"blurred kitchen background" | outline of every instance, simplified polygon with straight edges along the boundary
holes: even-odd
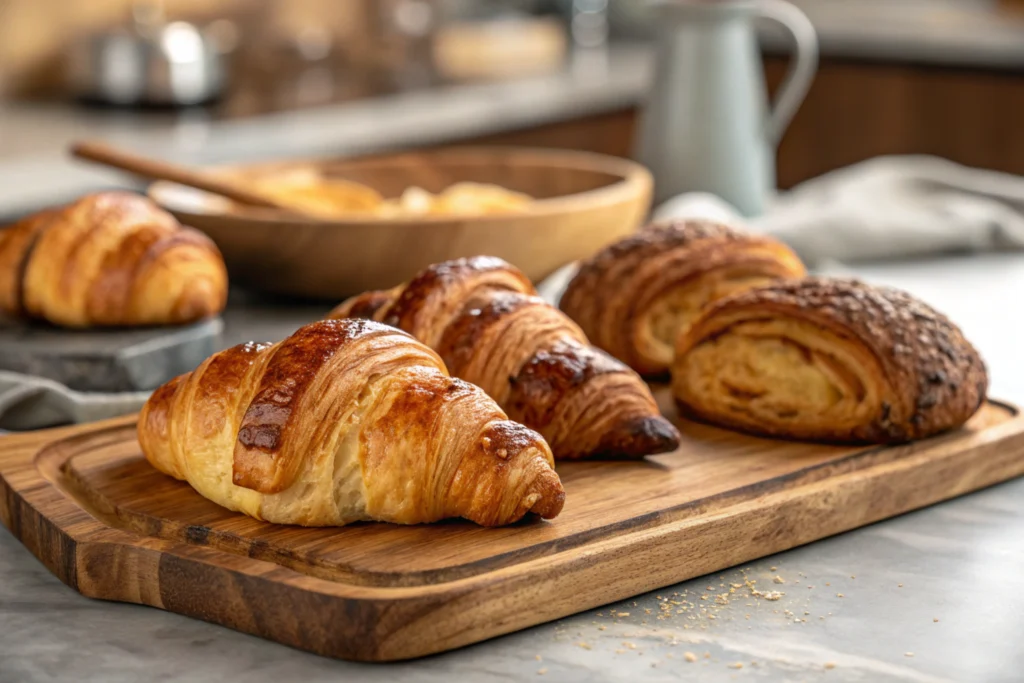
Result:
[[[0,0],[0,217],[7,218],[96,188],[132,184],[125,176],[68,160],[65,147],[73,138],[103,138],[125,148],[174,161],[202,164],[303,156],[330,157],[459,143],[517,144],[590,150],[624,156],[633,154],[639,108],[652,88],[652,13],[644,0]],[[778,148],[778,185],[784,189],[836,168],[879,155],[925,153],[988,169],[1024,174],[1024,3],[1012,0],[796,0],[817,29],[821,61],[811,89]],[[785,72],[790,46],[786,35],[767,23],[758,28],[769,88],[777,87]],[[169,60],[170,67],[147,75],[139,71],[142,58]]]

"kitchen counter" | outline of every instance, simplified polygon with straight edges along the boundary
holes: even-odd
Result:
[[[243,679],[249,683],[347,680],[428,682],[533,680],[574,681],[746,681],[874,681],[1005,683],[1019,681],[1024,662],[1019,636],[1024,624],[1024,478],[734,569],[456,651],[404,664],[368,665],[333,661],[153,608],[88,600],[61,584],[5,530],[0,530],[0,683],[59,681],[119,682],[141,680],[208,682]],[[992,371],[992,395],[1024,403],[1024,364],[1017,343],[1024,333],[1024,319],[1007,314],[1005,302],[1018,301],[1024,288],[1024,256],[990,255],[857,268],[866,279],[911,289],[950,314],[979,346]],[[285,303],[261,318],[256,332],[242,314],[227,320],[230,341],[249,333],[270,338],[289,333],[295,312]],[[748,580],[785,594],[778,602],[753,601],[744,583]],[[712,598],[733,584],[741,587],[722,604]]]
[[[217,119],[201,109],[179,114],[98,110],[55,104],[2,104],[0,112],[0,217],[9,217],[95,189],[126,183],[123,175],[68,160],[64,153],[70,140],[95,136],[137,151],[179,162],[209,164],[287,157],[336,156],[442,143],[626,109],[641,102],[651,82],[650,47],[627,43],[604,51],[578,52],[562,72],[504,83],[457,84],[369,97],[333,105],[285,111],[240,119]],[[990,0],[798,0],[818,29],[823,57],[891,61],[1024,72],[1024,11],[1009,10]],[[768,52],[785,52],[788,40],[778,27],[764,25],[760,34]]]

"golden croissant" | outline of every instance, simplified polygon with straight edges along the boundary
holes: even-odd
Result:
[[[35,317],[66,327],[158,325],[187,323],[214,316],[225,307],[228,283],[224,262],[215,245],[202,233],[180,225],[173,217],[142,196],[124,192],[105,192],[85,196],[66,206],[37,213],[0,232],[0,310],[8,315]]]
[[[651,224],[637,233],[607,247],[583,263],[562,297],[559,307],[579,325],[595,345],[610,353],[644,376],[652,377],[666,374],[671,364],[675,341],[705,305],[727,295],[779,279],[802,277],[807,273],[799,258],[785,245],[769,237],[750,235],[717,223],[691,220]]]
[[[437,354],[399,330],[370,321],[346,320],[313,322],[278,344],[243,344],[215,354],[193,371],[159,388],[146,403],[138,420],[138,438],[146,458],[158,470],[191,484],[201,495],[227,508],[270,522],[311,526],[334,526],[365,519],[413,525],[458,516],[486,526],[507,525],[532,512],[551,519],[560,512],[565,498],[548,446],[538,434],[510,420],[481,389],[449,376]]]
[[[683,412],[712,423],[764,435],[817,441],[894,443],[918,439],[962,425],[981,406],[987,392],[987,371],[978,353],[948,319],[906,293],[847,280],[809,279],[777,283],[725,298],[711,305],[679,340],[672,370],[674,395]]]
[[[387,291],[371,292],[349,299],[330,313],[329,318],[367,317],[404,329],[438,352],[453,374],[484,389],[510,416],[544,435],[558,460],[597,457],[636,457],[674,450],[680,441],[677,429],[662,417],[647,385],[630,369],[592,346],[577,325],[537,295],[524,273],[498,258],[478,257],[451,261],[427,267],[408,283]]]

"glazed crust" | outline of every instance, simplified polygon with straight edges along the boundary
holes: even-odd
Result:
[[[449,376],[438,355],[398,329],[369,321],[353,319],[312,323],[278,344],[242,344],[214,355],[196,370],[159,388],[146,403],[138,422],[138,439],[149,462],[162,472],[189,482],[199,493],[224,506],[275,523],[330,527],[367,519],[413,525],[458,516],[489,526],[511,524],[531,512],[550,519],[560,512],[565,498],[548,446],[538,434],[510,420],[481,389]]]
[[[539,298],[524,273],[498,258],[478,257],[441,263],[425,269],[406,284],[385,292],[371,292],[349,299],[330,313],[329,317],[367,316],[409,332],[439,353],[453,374],[484,389],[512,418],[541,433],[550,444],[556,458],[637,457],[676,449],[680,437],[674,426],[661,416],[647,385],[626,366],[591,346],[582,330],[562,313]]]
[[[704,305],[729,294],[780,279],[803,277],[807,272],[796,254],[785,245],[769,237],[747,234],[719,223],[696,220],[680,220],[649,224],[638,232],[603,249],[582,264],[561,299],[561,309],[578,323],[593,343],[624,362],[642,375],[652,377],[663,376],[669,369],[675,340]]]
[[[874,287],[854,280],[811,278],[798,281],[781,282],[728,297],[710,306],[678,342],[673,370],[673,390],[682,411],[703,420],[769,436],[838,442],[902,442],[925,437],[961,426],[975,413],[985,399],[988,383],[987,370],[977,351],[948,318],[908,294],[894,289]],[[816,364],[844,398],[827,407],[804,404],[813,409],[782,416],[757,407],[756,378],[736,375],[731,382],[752,381],[727,400],[735,409],[724,410],[720,382],[701,385],[707,374],[700,371],[701,355],[712,361],[719,380],[729,371],[729,355],[714,356],[713,348],[743,350],[743,344],[772,344],[758,348],[763,358],[765,349],[796,348],[791,357],[802,360],[787,367],[790,376]],[[813,389],[806,385],[796,388],[809,395]],[[771,387],[761,387],[770,398]]]
[[[0,309],[9,315],[36,317],[66,327],[133,326],[187,323],[214,316],[224,309],[227,295],[227,273],[222,257],[214,244],[202,233],[180,225],[173,217],[142,196],[124,192],[106,192],[85,196],[67,206],[34,214],[0,233]]]

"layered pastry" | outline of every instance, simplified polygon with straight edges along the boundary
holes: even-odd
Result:
[[[718,223],[693,220],[653,223],[632,235],[605,248],[583,263],[562,297],[560,306],[582,329],[592,342],[646,377],[665,376],[671,363],[676,339],[691,323],[704,306],[724,296],[778,280],[802,277],[807,272],[796,254],[785,245],[769,237],[748,234]]]
[[[672,369],[672,390],[682,412],[708,422],[757,434],[812,441],[893,443],[922,438],[963,425],[984,402],[988,381],[986,368],[977,351],[947,318],[907,293],[848,280],[809,278],[797,281],[774,283],[712,303],[679,339]]]
[[[144,197],[126,192],[104,192],[83,197],[68,205],[32,215],[0,232],[0,311],[7,315],[37,318],[68,327],[168,325],[193,322],[217,315],[226,305],[228,282],[225,264],[216,246],[202,232],[180,225],[174,217]]]
[[[363,294],[346,301],[329,314],[331,318],[361,317],[377,320],[409,332],[439,353],[453,374],[482,388],[514,419],[543,434],[558,459],[606,457],[634,458],[674,450],[679,444],[679,432],[660,413],[647,385],[628,367],[591,345],[582,330],[560,311],[542,300],[522,271],[497,258],[477,257],[434,264],[394,289]]]
[[[138,420],[138,438],[146,458],[158,470],[189,483],[203,496],[225,507],[272,523],[330,527],[368,519],[410,525],[459,516],[485,526],[509,525],[530,512],[551,519],[561,511],[565,493],[553,466],[551,451],[540,435],[510,420],[481,389],[450,376],[437,354],[405,333],[371,321],[341,320],[312,323],[278,344],[243,344],[215,354],[193,371],[159,388],[147,402]]]

